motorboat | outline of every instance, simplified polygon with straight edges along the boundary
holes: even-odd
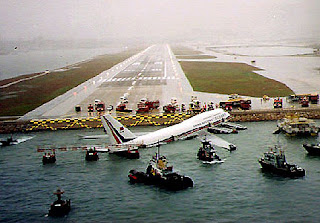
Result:
[[[305,176],[305,170],[295,164],[290,164],[286,162],[286,158],[283,150],[277,146],[273,147],[275,148],[270,148],[270,151],[266,152],[265,152],[263,157],[259,159],[259,162],[263,170],[265,170],[282,176],[291,177],[301,177]]]
[[[53,153],[45,153],[42,158],[42,160],[43,164],[55,163],[56,161],[55,151],[53,149]]]
[[[1,146],[8,146],[13,145],[18,143],[18,141],[11,136],[9,137],[8,138],[4,140],[0,140]]]
[[[207,131],[211,133],[218,134],[226,134],[237,133],[239,132],[235,129],[227,128],[223,127],[219,127],[214,126],[210,127],[209,127]]]
[[[99,158],[98,153],[94,147],[90,147],[92,148],[89,148],[86,152],[85,160],[88,161],[97,161]]]
[[[57,200],[53,202],[50,206],[50,209],[48,215],[51,216],[60,217],[65,215],[68,214],[71,209],[71,200],[63,200],[62,201],[61,196],[64,192],[58,188],[56,192],[52,193],[55,195],[57,195]]]
[[[303,144],[303,147],[307,150],[308,154],[313,155],[320,155],[320,143],[316,144]]]
[[[283,119],[278,121],[277,125],[278,129],[273,133],[278,133],[283,132],[287,135],[290,136],[303,135],[316,136],[319,132],[319,126],[316,126],[315,122],[313,120],[302,117],[300,117],[293,115],[289,115],[291,116],[287,116]]]
[[[203,163],[207,164],[216,163],[220,163],[224,162],[216,153],[215,149],[211,143],[205,139],[201,141],[202,145],[200,147],[197,154],[198,159],[203,161]]]
[[[230,122],[222,122],[219,126],[225,127],[231,129],[242,130],[246,130],[247,128],[247,127],[242,125]]]
[[[187,176],[181,175],[178,173],[173,171],[173,166],[169,166],[167,160],[165,156],[160,156],[159,152],[154,156],[153,156],[148,165],[146,172],[138,171],[134,169],[130,170],[128,175],[130,183],[143,183],[147,185],[155,185],[166,189],[175,191],[180,190],[186,189],[189,187],[193,187],[193,182],[191,178]]]

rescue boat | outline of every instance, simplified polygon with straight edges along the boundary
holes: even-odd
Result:
[[[161,156],[157,152],[150,161],[147,168],[146,172],[138,171],[134,169],[130,170],[128,175],[130,183],[143,183],[147,185],[155,185],[165,189],[174,191],[186,189],[189,187],[193,187],[193,182],[191,178],[187,176],[181,175],[173,171],[173,167],[168,165],[167,160],[165,156]]]
[[[43,164],[55,163],[56,161],[55,153],[53,149],[53,153],[52,154],[50,153],[45,153],[43,156],[42,160]]]
[[[217,155],[215,150],[213,146],[210,142],[211,141],[203,140],[202,141],[202,146],[200,146],[200,147],[197,154],[198,159],[204,161],[204,163],[218,163],[223,162],[219,156]]]
[[[315,122],[313,120],[302,117],[294,116],[296,115],[290,115],[292,116],[287,116],[283,119],[278,121],[277,127],[279,128],[273,133],[277,133],[284,132],[286,135],[291,136],[302,135],[317,136],[317,135],[319,131],[319,126],[316,126]]]
[[[99,158],[98,154],[94,147],[86,151],[86,155],[85,160],[88,161],[97,161]]]
[[[275,147],[270,149],[270,151],[264,153],[264,156],[258,160],[263,170],[265,170],[282,176],[289,177],[301,177],[305,176],[305,170],[295,164],[290,164],[286,162],[284,151],[279,148],[276,145]]]
[[[61,200],[61,195],[65,192],[58,188],[56,192],[52,193],[55,195],[57,195],[57,200],[53,202],[50,206],[50,209],[48,215],[51,216],[60,217],[65,215],[68,214],[71,209],[71,200]]]

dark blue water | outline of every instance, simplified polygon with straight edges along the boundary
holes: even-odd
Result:
[[[0,148],[0,220],[4,222],[161,222],[305,222],[317,222],[320,218],[319,206],[320,202],[320,157],[308,156],[302,147],[302,143],[307,142],[316,143],[318,138],[290,138],[282,135],[278,137],[272,134],[276,126],[276,122],[262,122],[258,123],[244,123],[249,129],[234,135],[225,135],[221,137],[237,145],[238,150],[231,153],[221,148],[217,148],[217,153],[226,160],[223,164],[205,165],[196,159],[197,150],[200,144],[198,140],[182,141],[161,146],[161,153],[166,156],[176,171],[189,176],[194,180],[194,188],[176,192],[171,192],[152,186],[129,184],[127,175],[130,169],[145,170],[149,160],[157,148],[146,149],[140,151],[141,158],[137,160],[129,160],[109,154],[100,154],[100,160],[96,162],[85,162],[83,151],[77,151],[57,152],[57,163],[52,165],[42,165],[41,159],[43,154],[36,151],[37,146],[52,145],[58,146],[71,145],[84,145],[102,143],[104,139],[94,140],[80,140],[77,134],[103,134],[102,129],[92,130],[41,132],[29,134],[36,137],[28,141],[14,146]],[[288,163],[295,163],[306,169],[306,177],[297,179],[284,178],[261,172],[258,160],[268,148],[279,141],[284,146]],[[61,187],[65,192],[63,197],[71,199],[72,209],[68,216],[61,218],[46,217],[50,204],[55,198],[52,192]],[[156,128],[135,128],[134,131],[151,131]],[[15,135],[21,137],[26,135]]]

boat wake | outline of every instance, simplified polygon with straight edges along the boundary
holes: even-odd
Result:
[[[16,139],[9,138],[5,140],[0,140],[0,146],[16,145],[23,142],[27,141],[35,137],[33,136],[24,136],[24,137]]]
[[[222,159],[224,160],[220,160],[208,161],[203,161],[203,164],[217,164],[224,163],[226,159]]]
[[[14,144],[18,144],[29,140],[35,137],[33,136],[27,136],[17,139],[17,142]]]

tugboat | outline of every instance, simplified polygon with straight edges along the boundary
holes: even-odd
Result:
[[[42,160],[43,164],[55,163],[56,162],[55,151],[54,149],[52,154],[48,153],[45,153],[43,156]]]
[[[283,131],[286,135],[291,136],[302,135],[306,135],[317,136],[317,135],[319,131],[319,126],[316,126],[314,121],[313,120],[302,117],[298,117],[294,115],[291,115],[279,121],[277,125],[278,129],[273,133],[277,134]]]
[[[186,189],[189,187],[193,187],[193,183],[192,179],[186,176],[181,175],[173,171],[173,167],[168,165],[167,161],[165,156],[160,156],[160,153],[158,152],[150,161],[146,171],[146,173],[138,171],[134,169],[130,170],[128,176],[131,183],[143,183],[147,185],[155,185],[166,189],[175,191],[180,190]],[[159,151],[159,146],[157,150]]]
[[[287,164],[285,156],[283,150],[279,149],[276,145],[273,150],[272,147],[269,152],[265,152],[263,157],[259,159],[259,162],[263,170],[269,171],[273,173],[287,177],[301,177],[305,176],[305,170],[295,164]]]
[[[61,200],[61,195],[65,192],[58,188],[56,192],[53,193],[55,196],[56,194],[58,199],[51,204],[50,209],[48,215],[51,216],[60,217],[65,215],[68,214],[71,209],[71,203],[70,199],[68,200]]]
[[[216,163],[220,163],[225,162],[217,155],[213,146],[210,142],[205,139],[206,140],[202,140],[202,145],[199,149],[197,155],[198,159],[204,161],[203,163],[206,164]]]
[[[93,148],[91,147],[90,149],[86,151],[86,155],[85,160],[88,161],[97,161],[99,158],[97,151],[96,151],[94,146]]]
[[[303,144],[303,146],[307,151],[310,155],[320,155],[320,143],[316,144]]]

